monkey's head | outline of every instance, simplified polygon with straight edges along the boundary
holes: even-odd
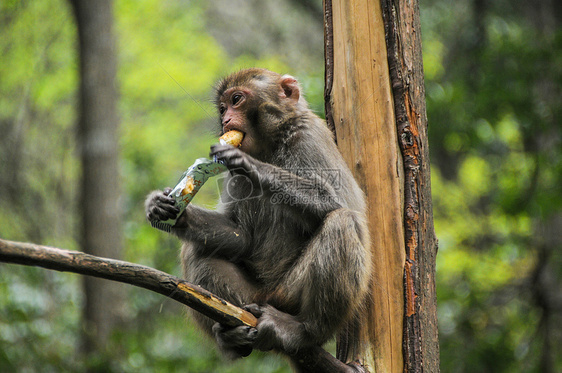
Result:
[[[265,69],[251,68],[234,73],[219,82],[216,88],[216,105],[220,116],[221,134],[230,130],[237,130],[244,133],[244,138],[240,146],[241,150],[259,159],[271,153],[287,136],[295,119],[308,110],[307,104],[301,95],[300,87],[296,79],[291,76],[278,74]]]

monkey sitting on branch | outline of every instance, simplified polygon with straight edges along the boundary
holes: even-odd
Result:
[[[229,328],[195,313],[197,323],[215,338],[219,347],[228,357],[248,356],[253,349],[278,351],[291,354],[302,349],[320,346],[339,333],[338,359],[344,361],[355,358],[361,343],[360,322],[371,278],[371,257],[364,196],[346,165],[325,122],[311,111],[303,97],[297,80],[289,75],[282,75],[263,69],[248,69],[233,74],[218,83],[216,90],[216,104],[220,117],[220,134],[233,130],[242,132],[244,136],[239,147],[218,144],[211,147],[210,155],[226,166],[229,171],[225,179],[221,200],[214,211],[191,205],[179,216],[171,232],[183,241],[181,256],[185,279],[247,310],[259,318],[256,328],[245,326]],[[170,188],[150,193],[146,201],[146,214],[149,221],[173,219],[180,213],[174,199],[169,196]]]

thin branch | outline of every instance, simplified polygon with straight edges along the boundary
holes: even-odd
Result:
[[[102,258],[80,252],[66,250],[26,243],[7,241],[0,239],[0,261],[11,263],[42,267],[54,270],[82,274],[130,284],[150,290],[171,298],[192,308],[204,314],[214,320],[229,326],[237,326],[241,325],[256,326],[257,320],[252,314],[217,297],[203,288],[189,283],[179,278],[149,267],[117,260]]]
[[[0,262],[12,263],[30,266],[37,266],[53,270],[76,273],[126,283],[162,294],[190,307],[216,321],[229,326],[238,326],[245,325],[253,327],[257,326],[257,319],[250,313],[218,297],[206,290],[196,285],[191,284],[181,279],[150,267],[117,260],[98,257],[80,252],[66,250],[28,243],[17,242],[0,239]],[[346,365],[320,347],[315,347],[299,351],[292,356],[302,370],[308,372],[363,372],[362,368],[356,365]]]

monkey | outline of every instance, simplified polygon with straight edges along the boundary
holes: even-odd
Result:
[[[371,279],[371,256],[365,197],[338,150],[333,135],[324,121],[310,109],[297,80],[289,75],[281,75],[265,69],[252,68],[236,72],[218,82],[215,89],[220,134],[235,129],[245,134],[239,147],[217,144],[211,146],[210,155],[226,166],[228,170],[220,200],[214,211],[190,204],[179,217],[171,232],[182,241],[181,259],[185,278],[230,302],[249,311],[259,319],[256,328],[244,326],[230,328],[217,323],[195,312],[194,317],[201,328],[214,337],[220,350],[228,356],[235,358],[249,355],[253,349],[273,350],[290,355],[304,348],[322,345],[338,333],[342,334],[354,329],[367,298]],[[145,202],[147,220],[175,218],[179,211],[167,189],[150,193]],[[337,358],[344,360],[355,353],[361,341],[356,337],[344,347],[348,349]]]

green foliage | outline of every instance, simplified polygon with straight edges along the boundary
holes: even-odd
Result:
[[[442,370],[448,372],[495,372],[540,372],[540,356],[543,352],[544,314],[536,297],[535,272],[560,278],[561,259],[559,247],[544,245],[551,238],[541,237],[541,228],[561,211],[562,193],[560,189],[562,153],[560,125],[555,120],[560,116],[562,32],[544,33],[526,19],[526,14],[505,2],[486,5],[479,14],[472,1],[459,1],[452,7],[445,1],[432,1],[422,9],[428,116],[429,120],[435,226],[440,246],[437,262],[437,282]],[[538,265],[537,252],[547,249],[554,273]],[[554,370],[562,368],[560,354],[552,351]],[[552,345],[557,346],[556,332],[551,330]],[[560,289],[560,280],[551,290]],[[551,316],[561,311],[549,309]]]
[[[235,69],[256,65],[283,71],[288,68],[274,56],[262,60],[245,55],[232,62],[204,29],[204,14],[200,2],[173,2],[120,0],[115,3],[115,30],[118,48],[120,97],[123,201],[121,207],[125,230],[125,259],[151,266],[178,275],[178,241],[150,227],[145,221],[143,202],[149,190],[174,185],[180,174],[198,158],[206,156],[219,128],[211,101],[212,87],[217,78]],[[2,62],[0,66],[0,214],[0,238],[50,244],[69,249],[76,249],[76,199],[79,165],[75,150],[74,133],[78,68],[74,19],[66,1],[48,0],[37,2],[1,2],[0,22]],[[254,353],[251,358],[228,364],[217,353],[210,341],[186,321],[184,308],[158,295],[139,289],[129,289],[126,316],[122,328],[116,330],[106,352],[85,361],[80,356],[82,291],[79,276],[31,268],[0,264],[0,371],[82,371],[88,367],[117,372],[190,371],[236,372],[287,372],[287,364],[275,355]],[[197,197],[196,203],[211,207],[218,197],[218,183],[210,180]]]
[[[72,247],[70,236],[72,225],[71,212],[73,208],[73,184],[78,170],[74,155],[73,127],[75,102],[74,93],[77,82],[76,61],[71,51],[74,30],[70,12],[65,3],[58,4],[59,11],[51,14],[53,4],[46,2],[4,2],[0,18],[2,62],[0,66],[0,159],[0,235],[6,237],[64,244]],[[45,219],[46,216],[59,216],[59,219]],[[48,14],[49,22],[40,21]]]
[[[56,370],[71,371],[80,370],[79,360],[76,353],[80,335],[79,331],[81,298],[78,277],[45,271],[41,269],[2,265],[0,267],[2,275],[0,279],[0,369],[7,372],[26,371],[52,371]]]
[[[430,0],[421,4],[427,104],[429,122],[435,226],[439,240],[437,282],[442,371],[447,372],[538,372],[544,347],[545,309],[541,302],[535,273],[546,273],[555,292],[562,282],[562,253],[547,228],[562,209],[562,137],[559,120],[562,116],[562,31],[545,33],[512,3],[502,0],[488,4],[481,15],[474,10],[473,1]],[[116,0],[115,5],[115,32],[118,46],[121,131],[122,214],[125,230],[126,259],[179,275],[177,241],[150,227],[144,220],[143,199],[149,190],[173,185],[181,173],[197,158],[207,156],[209,145],[216,141],[217,119],[211,103],[212,87],[218,77],[239,68],[259,66],[282,72],[290,72],[281,54],[257,58],[254,53],[230,57],[206,30],[208,2],[198,1]],[[76,94],[78,83],[76,30],[68,2],[61,0],[27,1],[0,1],[0,221],[0,238],[36,242],[69,249],[77,249],[77,188],[80,169],[75,148]],[[168,299],[141,289],[128,289],[126,318],[103,354],[84,362],[80,356],[82,290],[79,276],[29,268],[0,264],[0,371],[81,371],[90,366],[117,372],[161,371],[266,372],[288,371],[287,364],[271,354],[253,353],[250,358],[230,363],[218,356],[210,341],[185,320],[183,307]],[[323,114],[323,71],[298,75],[314,111]],[[218,185],[211,180],[198,195],[196,203],[212,207],[218,196]],[[560,344],[560,309],[550,309],[553,348]],[[548,251],[549,267],[540,267],[539,250]],[[554,353],[554,369],[562,369],[562,355]]]

